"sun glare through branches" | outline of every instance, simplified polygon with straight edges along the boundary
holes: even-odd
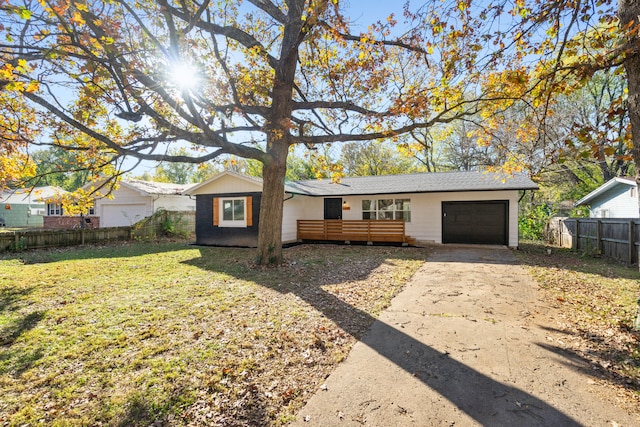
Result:
[[[197,89],[200,85],[202,80],[199,69],[193,63],[185,62],[174,63],[169,66],[168,73],[168,78],[171,84],[175,86],[175,88],[181,91],[192,91]]]

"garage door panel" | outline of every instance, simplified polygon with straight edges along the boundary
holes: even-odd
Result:
[[[119,205],[103,205],[100,221],[102,227],[110,227],[129,226],[134,224],[145,218],[147,213],[146,205],[142,204],[121,204]]]
[[[467,224],[471,223],[472,219],[472,216],[470,215],[457,214],[455,215],[454,216],[454,222],[457,224]]]
[[[508,244],[507,225],[508,201],[461,201],[459,202],[443,202],[442,209],[443,213],[442,226],[442,243],[501,244]]]

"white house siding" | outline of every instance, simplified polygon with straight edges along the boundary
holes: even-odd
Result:
[[[153,201],[153,208],[154,212],[160,209],[171,211],[195,211],[195,198],[190,198],[189,196],[179,195],[155,195],[151,197]]]
[[[639,214],[638,200],[635,186],[627,186],[620,185],[615,187],[610,191],[606,193],[597,200],[592,203],[590,207],[590,217],[595,218],[638,218]]]
[[[284,203],[284,207],[282,227],[282,239],[283,243],[290,243],[297,240],[297,219],[307,219],[304,215],[304,210],[305,204],[309,202],[310,197],[300,196],[294,196],[286,195]]]
[[[363,196],[342,196],[351,209],[343,210],[343,220],[362,220],[362,201],[374,199],[407,198],[411,199],[411,222],[406,223],[406,233],[420,242],[442,243],[442,202],[457,201],[476,201],[509,200],[508,226],[509,246],[518,247],[518,191],[491,191],[489,192],[462,192],[444,193],[398,194]],[[296,219],[322,220],[324,213],[324,198],[318,197],[294,196],[294,198],[285,202],[285,215],[283,225],[283,241],[290,241],[295,240]]]
[[[314,220],[320,220],[324,219],[324,197],[314,197],[298,195],[287,195],[284,202],[283,223],[282,238],[284,243],[292,242],[297,240],[297,219]]]
[[[262,192],[262,185],[260,182],[254,181],[249,178],[242,178],[237,175],[221,175],[213,181],[198,188],[194,194],[224,194],[239,193]]]

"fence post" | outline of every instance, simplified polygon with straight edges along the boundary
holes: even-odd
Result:
[[[576,219],[575,231],[575,235],[573,240],[572,243],[572,250],[578,250],[579,248],[579,243],[580,231],[579,233],[580,227],[580,223],[579,219]]]
[[[628,254],[628,258],[629,264],[634,264],[635,258],[634,260],[635,244],[635,235],[634,224],[635,226],[634,220],[630,220],[629,222],[628,233],[629,249]]]
[[[563,235],[562,237],[563,223],[564,222],[562,219],[558,219],[557,224],[557,230],[555,227],[551,227],[551,232],[553,233],[555,241],[558,246],[562,247],[563,241]]]
[[[596,250],[598,254],[602,254],[603,253],[602,240],[602,220],[598,219],[596,225]]]

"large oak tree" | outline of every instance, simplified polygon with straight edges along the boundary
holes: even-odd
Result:
[[[198,0],[77,0],[1,0],[0,85],[4,97],[18,100],[33,111],[22,116],[29,126],[11,128],[14,137],[40,146],[48,144],[75,152],[96,175],[116,176],[122,172],[122,158],[131,157],[142,160],[202,163],[228,154],[262,162],[263,195],[261,204],[258,257],[260,264],[280,262],[284,182],[288,153],[297,143],[312,147],[332,142],[365,141],[392,137],[477,113],[479,105],[463,95],[471,92],[475,98],[493,98],[480,85],[482,74],[473,68],[479,48],[467,40],[447,35],[437,22],[424,22],[407,10],[402,20],[422,22],[401,33],[393,16],[370,25],[367,30],[352,32],[350,20],[342,14],[337,0],[249,0],[245,2]],[[188,143],[191,153],[178,155],[168,147]],[[46,130],[40,137],[28,134],[35,130]]]
[[[506,146],[496,138],[512,106],[532,111],[515,136],[530,146],[545,146],[545,117],[553,117],[556,95],[579,89],[599,68],[624,69],[628,84],[628,106],[635,164],[640,164],[638,30],[639,1],[582,0],[474,2],[470,0],[426,1],[416,13],[404,8],[402,31],[393,15],[357,32],[337,0],[159,1],[102,0],[0,0],[0,97],[5,112],[1,126],[4,159],[17,159],[8,175],[29,170],[24,151],[34,145],[49,145],[73,151],[79,161],[96,175],[115,177],[123,172],[123,159],[202,163],[228,155],[259,161],[263,166],[263,192],[259,238],[259,263],[281,262],[281,226],[287,157],[294,146],[303,144],[310,148],[329,143],[397,138],[457,120],[473,120],[480,144]],[[176,155],[174,144],[189,144],[189,152]],[[526,140],[542,139],[533,145]]]

